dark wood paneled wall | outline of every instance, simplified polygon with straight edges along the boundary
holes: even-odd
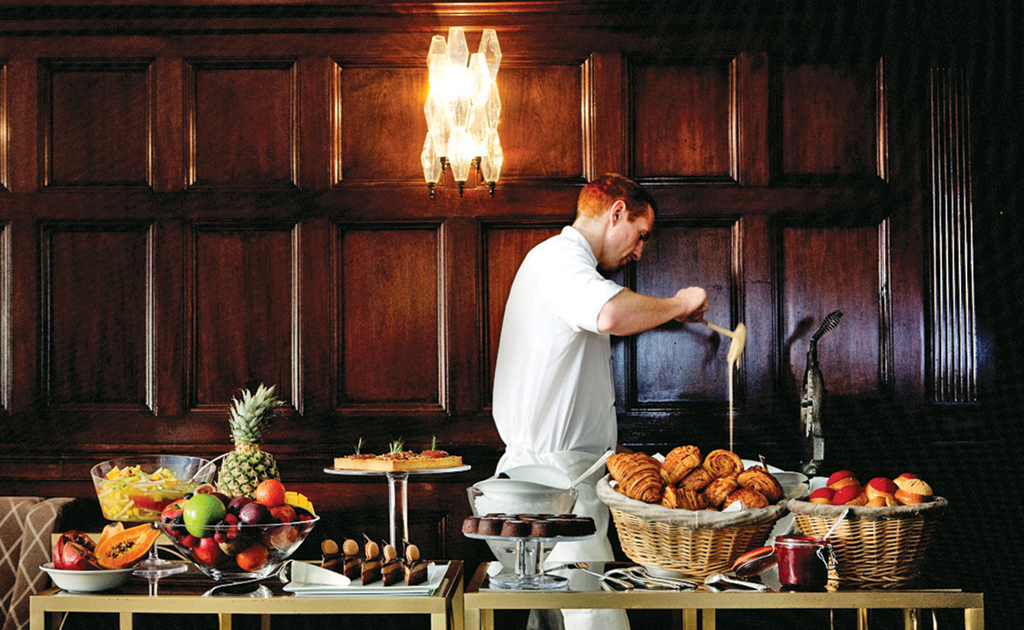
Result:
[[[266,2],[240,8],[197,0],[107,11],[108,3],[61,9],[19,0],[0,12],[0,477],[14,493],[91,496],[88,467],[122,452],[161,451],[214,456],[228,449],[227,404],[239,387],[275,382],[290,404],[265,446],[279,457],[284,480],[360,526],[386,528],[384,483],[330,479],[321,469],[362,437],[374,450],[399,437],[424,448],[433,437],[473,465],[473,472],[413,483],[412,507],[433,554],[473,558],[486,554],[460,537],[457,524],[468,511],[463,488],[491,472],[502,447],[489,417],[490,385],[505,297],[519,262],[530,247],[571,221],[579,186],[600,172],[620,171],[649,185],[660,206],[656,234],[640,263],[616,278],[640,291],[666,295],[685,285],[706,286],[712,303],[707,319],[726,327],[745,322],[751,334],[736,376],[737,450],[793,467],[798,464],[797,405],[808,340],[827,312],[842,309],[843,321],[818,347],[832,401],[831,464],[886,466],[873,441],[857,439],[866,426],[908,418],[903,429],[939,443],[975,424],[936,425],[933,403],[978,402],[972,382],[993,369],[975,358],[972,285],[961,281],[972,260],[963,252],[945,268],[933,252],[971,243],[965,230],[928,227],[945,203],[969,201],[962,170],[970,137],[956,134],[969,119],[960,83],[930,74],[930,65],[951,66],[947,34],[927,3],[908,3],[894,16],[886,3],[861,11],[811,3],[798,9],[752,2],[686,9],[661,3],[297,4]],[[670,326],[613,344],[622,442],[651,451],[685,443],[721,448],[728,437],[727,340],[700,326]],[[471,48],[484,28],[496,28],[504,55],[499,76],[504,169],[493,198],[474,180],[462,196],[449,179],[430,198],[420,172],[428,40],[455,25],[467,26]],[[899,454],[893,467],[863,473],[895,475],[924,456]],[[901,27],[910,18],[922,29],[911,37]]]

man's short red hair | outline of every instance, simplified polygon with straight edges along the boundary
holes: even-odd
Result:
[[[646,213],[649,207],[652,212],[656,212],[656,205],[652,196],[637,183],[614,172],[600,176],[586,185],[579,195],[577,207],[577,217],[595,218],[600,216],[616,201],[621,200],[625,203],[628,221],[632,221]]]

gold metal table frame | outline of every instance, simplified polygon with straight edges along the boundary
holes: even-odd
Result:
[[[30,630],[46,630],[46,615],[53,613],[118,613],[120,630],[132,630],[134,614],[214,614],[218,616],[220,630],[231,630],[233,614],[262,615],[262,628],[269,629],[272,615],[388,614],[421,614],[430,616],[431,630],[463,630],[463,566],[461,561],[449,561],[447,570],[436,592],[429,596],[332,596],[298,597],[282,591],[279,584],[273,586],[274,596],[265,598],[234,596],[201,597],[202,593],[215,584],[209,580],[193,580],[185,586],[173,576],[160,580],[156,596],[148,596],[148,583],[134,581],[117,592],[78,594],[52,588],[30,598]]]
[[[867,611],[874,609],[902,609],[905,628],[915,630],[920,626],[921,611],[932,609],[963,609],[965,630],[984,630],[983,595],[979,593],[966,593],[959,590],[867,589],[821,592],[750,592],[728,591],[715,593],[701,589],[689,592],[635,590],[626,592],[602,590],[596,578],[581,573],[573,575],[567,590],[518,590],[490,588],[486,585],[489,563],[483,563],[466,586],[464,597],[466,630],[494,630],[494,610],[565,609],[650,609],[681,610],[684,630],[714,630],[716,610],[739,609],[763,610],[774,609],[836,610],[852,609],[857,611],[857,627],[867,629]]]

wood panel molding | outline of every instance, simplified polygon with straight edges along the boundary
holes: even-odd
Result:
[[[931,378],[932,397],[935,403],[971,403],[977,401],[977,326],[975,308],[972,181],[970,148],[971,144],[967,72],[958,68],[931,69],[930,84],[931,108],[931,210],[930,277],[932,298],[931,309]]]
[[[155,297],[157,290],[154,274],[155,248],[152,221],[69,221],[65,222],[45,222],[40,225],[42,346],[40,363],[43,400],[48,407],[65,411],[127,411],[155,413],[156,343]]]
[[[186,323],[187,407],[190,413],[224,413],[224,405],[243,388],[253,389],[260,383],[277,386],[276,394],[301,414],[303,407],[300,286],[301,225],[294,221],[236,220],[232,221],[197,221],[187,224],[185,261],[186,293],[185,307]]]
[[[8,78],[8,64],[4,62],[0,62],[0,192],[7,192],[9,188],[9,173],[8,169],[9,139],[8,131],[10,126],[8,103],[9,98],[7,84]]]
[[[49,189],[90,187],[115,188],[151,187],[153,179],[155,104],[152,59],[108,59],[104,60],[44,60],[41,65],[40,88],[40,109],[44,114],[42,119],[43,185]]]
[[[185,64],[185,80],[186,186],[191,189],[290,189],[298,187],[299,154],[299,107],[298,64],[295,59],[186,59]]]
[[[887,113],[885,77],[883,71],[883,60],[880,56],[871,64],[801,59],[774,63],[772,67],[772,108],[770,114],[772,143],[771,164],[773,181],[786,185],[819,185],[823,184],[864,185],[887,177]]]
[[[444,413],[448,404],[445,370],[442,366],[445,332],[442,312],[443,298],[448,292],[440,256],[442,224],[438,220],[335,224],[334,267],[335,305],[336,411],[378,414]]]
[[[0,413],[9,412],[13,383],[13,372],[12,368],[13,350],[11,342],[12,298],[11,231],[10,226],[5,222],[0,222]]]

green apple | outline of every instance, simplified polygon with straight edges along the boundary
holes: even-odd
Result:
[[[183,511],[183,516],[186,529],[189,533],[198,538],[204,538],[214,535],[211,526],[225,517],[226,509],[223,503],[215,496],[211,494],[195,494],[190,498]]]

